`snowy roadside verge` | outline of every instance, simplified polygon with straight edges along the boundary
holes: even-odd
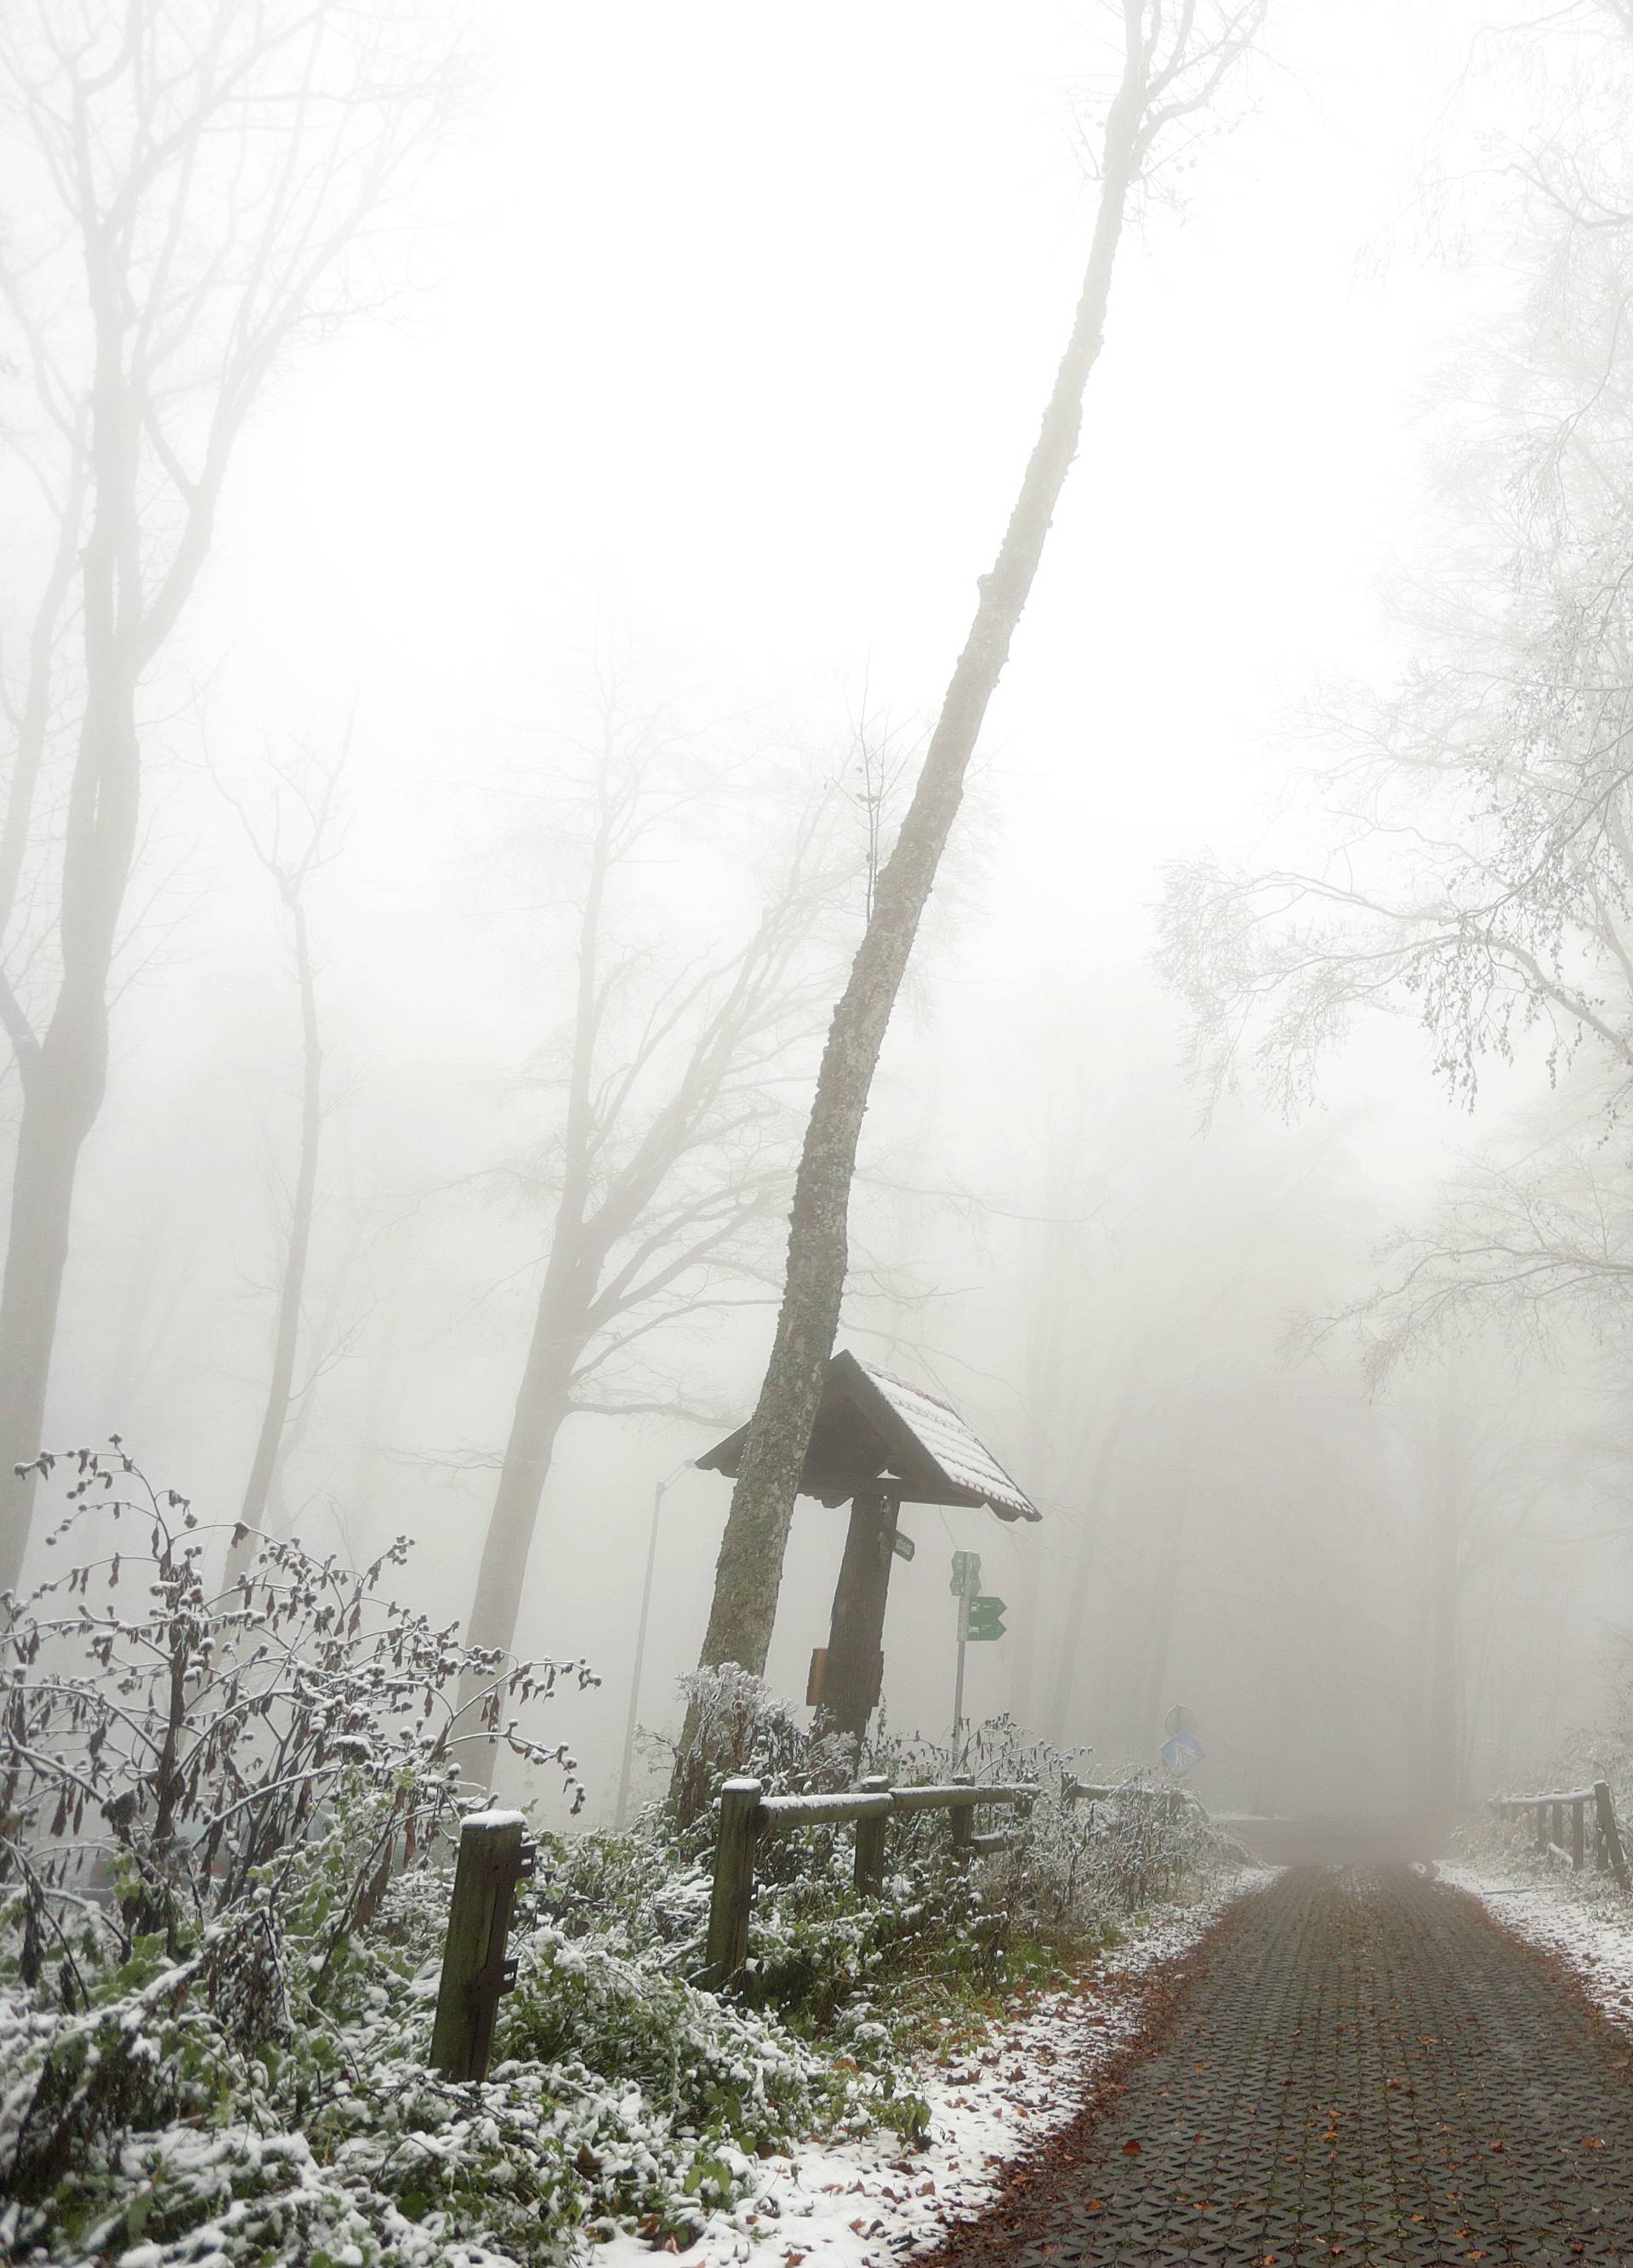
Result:
[[[908,2154],[897,2136],[883,2132],[766,2159],[757,2189],[729,2214],[717,2214],[680,2257],[695,2268],[722,2268],[758,2259],[769,2268],[876,2268],[934,2250],[956,2220],[979,2209],[995,2195],[1004,2171],[1070,2121],[1104,2067],[1140,2033],[1148,1996],[1140,1988],[1191,1949],[1235,1901],[1268,1885],[1276,1870],[1256,1869],[1229,1878],[1192,1906],[1162,1912],[1104,1959],[1082,1985],[1048,1993],[946,2068],[928,2063],[914,2077],[930,2108],[930,2143]],[[653,2257],[647,2243],[628,2234],[574,2255],[598,2268],[636,2268]]]
[[[1633,1903],[1620,1897],[1584,1897],[1566,1880],[1552,1882],[1518,1879],[1496,1870],[1441,1865],[1438,1879],[1475,1897],[1493,1918],[1532,1946],[1553,1955],[1574,1974],[1590,1998],[1616,2021],[1633,2029]]]

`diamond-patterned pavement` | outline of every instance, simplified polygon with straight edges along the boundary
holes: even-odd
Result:
[[[1135,2268],[1135,2264],[1299,2264],[1633,2263],[1633,2085],[1629,2044],[1548,1961],[1504,1932],[1474,1902],[1406,1867],[1297,1867],[1234,1909],[1205,1944],[1153,2048],[1129,2067],[1109,2110],[1070,2129],[984,2220],[963,2231],[944,2257],[963,2268]]]

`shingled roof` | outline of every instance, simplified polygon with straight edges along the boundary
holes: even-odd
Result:
[[[905,1502],[968,1506],[987,1506],[1004,1521],[1037,1521],[1041,1514],[958,1413],[942,1398],[845,1351],[832,1357],[801,1482],[801,1491],[835,1506],[876,1482]],[[748,1430],[746,1425],[695,1461],[700,1467],[737,1476]]]

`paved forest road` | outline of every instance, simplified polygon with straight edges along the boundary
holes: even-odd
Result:
[[[1071,2264],[1296,2263],[1633,2262],[1633,2049],[1543,1957],[1506,1934],[1469,1900],[1400,1866],[1297,1868],[1232,1911],[1203,1948],[1153,2051],[1132,2065],[1104,2118],[1073,2130],[945,2257],[963,2268],[1071,2268]]]

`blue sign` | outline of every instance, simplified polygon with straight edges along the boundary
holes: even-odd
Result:
[[[1159,1750],[1161,1761],[1171,1774],[1181,1778],[1203,1760],[1205,1751],[1194,1733],[1185,1728],[1163,1743]]]

